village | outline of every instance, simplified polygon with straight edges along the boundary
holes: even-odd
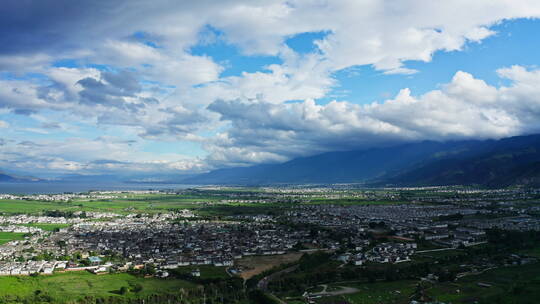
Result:
[[[525,231],[540,230],[540,220],[530,214],[537,212],[537,207],[516,205],[506,200],[499,203],[499,208],[492,208],[491,197],[502,194],[495,192],[485,196],[482,202],[467,203],[457,198],[443,201],[426,196],[423,203],[405,203],[354,205],[313,204],[291,203],[291,200],[307,199],[312,195],[321,196],[321,191],[330,198],[340,197],[344,191],[338,188],[334,193],[327,189],[305,190],[267,189],[262,192],[243,194],[238,197],[228,193],[229,198],[218,203],[249,202],[256,205],[286,197],[291,206],[280,212],[228,216],[219,220],[201,217],[189,209],[150,214],[138,213],[124,214],[109,212],[75,212],[68,217],[60,216],[16,214],[0,216],[0,232],[24,233],[24,238],[8,242],[0,246],[0,275],[16,275],[51,274],[56,271],[89,271],[93,273],[119,272],[151,265],[164,273],[168,270],[191,265],[211,265],[231,268],[235,274],[243,270],[235,266],[237,261],[247,256],[274,256],[302,250],[336,252],[335,259],[341,262],[359,266],[369,262],[380,263],[401,263],[410,261],[412,256],[429,248],[460,248],[486,243],[486,230],[494,228]],[[62,224],[62,228],[50,232],[28,224]],[[122,193],[97,192],[92,194],[76,194],[96,198],[122,195]],[[61,200],[75,195],[52,197]],[[372,194],[356,193],[354,198]],[[383,194],[386,200],[397,196]],[[269,198],[273,193],[277,193],[277,197]]]

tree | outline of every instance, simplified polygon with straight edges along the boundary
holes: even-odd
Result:
[[[156,271],[155,265],[153,264],[146,264],[144,268],[143,273],[146,275],[155,275]]]
[[[133,292],[136,292],[137,293],[143,290],[143,286],[142,285],[138,283],[139,284],[136,284],[133,288]]]

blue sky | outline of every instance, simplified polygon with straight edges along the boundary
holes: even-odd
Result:
[[[49,177],[67,174],[124,174],[131,175],[190,174],[226,167],[285,161],[289,159],[328,151],[358,149],[413,141],[497,138],[538,132],[540,121],[540,74],[538,67],[540,48],[540,5],[535,1],[478,1],[474,3],[453,1],[437,6],[421,1],[344,1],[339,3],[310,1],[225,1],[217,5],[211,1],[156,5],[150,8],[146,1],[116,1],[122,12],[89,0],[76,5],[69,1],[9,3],[0,15],[0,171]]]

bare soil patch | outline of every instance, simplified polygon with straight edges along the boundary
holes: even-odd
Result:
[[[254,276],[272,268],[279,265],[293,262],[298,261],[303,254],[302,252],[295,252],[281,255],[263,256],[252,256],[244,257],[236,261],[237,264],[242,266],[247,269],[239,275],[246,280]]]

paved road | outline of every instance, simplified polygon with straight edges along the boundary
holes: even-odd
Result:
[[[310,296],[334,296],[339,295],[350,294],[355,293],[359,291],[359,289],[351,287],[338,286],[342,289],[334,291],[326,291],[327,289],[327,285],[322,285],[323,287],[323,291],[315,293],[310,293]]]
[[[257,287],[262,290],[265,291],[267,290],[268,284],[272,280],[277,278],[283,274],[291,272],[295,270],[299,266],[297,265],[290,267],[274,273],[267,276],[263,278],[258,282]]]
[[[297,265],[290,267],[274,273],[261,279],[257,284],[257,288],[261,289],[261,290],[266,292],[272,297],[276,299],[281,304],[287,304],[278,297],[267,290],[269,282],[277,278],[283,274],[291,272],[295,270],[299,266]]]

